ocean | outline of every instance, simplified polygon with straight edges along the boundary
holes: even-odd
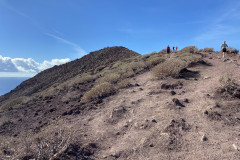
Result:
[[[0,77],[0,96],[9,92],[15,88],[24,81],[30,78],[26,77]]]

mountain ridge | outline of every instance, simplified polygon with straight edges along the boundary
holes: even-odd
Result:
[[[102,65],[104,66],[114,62],[135,56],[139,55],[139,54],[124,47],[118,46],[120,47],[108,47],[101,49],[97,51],[91,52],[87,55],[86,55],[79,59],[57,66],[55,66],[46,70],[41,72],[32,78],[28,80],[23,82],[9,93],[6,94],[2,96],[0,96],[0,103],[5,100],[13,96],[12,98],[14,98],[20,95],[24,96],[28,96],[40,90],[43,90],[50,86],[54,83],[62,83],[62,82],[75,76],[82,73],[92,71],[93,69],[98,67]],[[28,88],[28,86],[31,86],[32,88]],[[31,90],[29,92],[28,89]]]

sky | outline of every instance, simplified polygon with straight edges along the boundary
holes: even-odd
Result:
[[[32,76],[46,69],[55,65],[59,65],[79,58],[93,51],[112,46],[123,46],[128,48],[141,54],[146,54],[155,51],[160,51],[168,45],[172,46],[176,46],[180,49],[187,46],[194,45],[199,48],[211,47],[218,51],[222,42],[225,40],[228,45],[234,48],[239,48],[240,40],[239,36],[240,32],[240,0],[232,0],[164,0],[0,0],[0,77],[9,76]]]

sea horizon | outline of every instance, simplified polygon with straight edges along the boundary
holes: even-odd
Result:
[[[32,77],[0,77],[0,96],[1,96],[9,92],[14,89],[24,81]]]

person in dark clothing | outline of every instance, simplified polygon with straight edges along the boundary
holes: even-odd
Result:
[[[168,55],[169,53],[169,59],[170,57],[170,49],[169,44],[166,49],[167,53]]]

